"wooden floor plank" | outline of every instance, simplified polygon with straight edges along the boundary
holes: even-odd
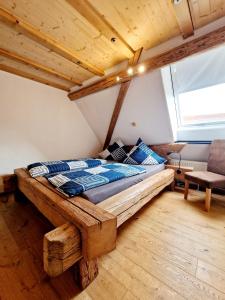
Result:
[[[186,218],[182,218],[178,219],[173,213],[172,215],[167,211],[163,211],[154,206],[154,210],[150,210],[147,212],[147,216],[156,222],[160,221],[160,223],[166,226],[172,226],[178,228],[181,233],[190,238],[190,236],[198,241],[200,240],[203,243],[207,245],[209,244],[214,246],[222,250],[225,250],[225,235],[223,239],[223,231],[221,235],[219,230],[212,229],[212,226],[206,224],[202,224],[193,220],[186,220]]]
[[[123,299],[123,296],[126,294],[127,290],[118,280],[117,278],[112,277],[110,273],[102,266],[101,267],[99,271],[99,276],[95,279],[94,286],[90,285],[86,290],[87,294],[93,299],[103,300],[108,299]]]
[[[196,276],[199,279],[207,283],[212,286],[213,286],[220,291],[224,293],[225,293],[225,272],[199,259],[198,264]]]
[[[153,253],[171,262],[182,269],[188,273],[195,275],[197,266],[197,259],[195,256],[191,255],[186,252],[171,245],[155,237],[145,228],[139,227],[141,226],[137,226],[133,228],[132,232],[129,236],[130,239],[134,241],[138,241],[140,238],[142,247],[143,247]],[[123,236],[121,232],[121,234],[120,238],[125,238],[126,232],[125,232]]]
[[[207,246],[201,243],[201,241],[195,242],[193,239],[184,237],[179,231],[171,229],[161,224],[155,223],[152,220],[151,223],[146,224],[145,216],[137,220],[136,225],[140,227],[141,229],[151,233],[151,234],[165,243],[167,243],[172,246],[177,248],[193,256],[201,259],[206,261],[211,264],[216,266],[221,269],[225,270],[225,260],[223,259],[225,255],[224,251],[221,251],[211,246]]]
[[[129,221],[123,225],[118,234],[117,249],[99,259],[99,275],[96,279],[85,291],[81,292],[75,283],[73,270],[70,269],[60,276],[52,279],[47,276],[43,270],[42,253],[43,235],[52,229],[52,225],[29,203],[21,203],[15,202],[12,196],[0,198],[0,300],[46,299],[50,300],[61,299],[109,300],[114,299],[123,299],[127,300],[142,299],[225,299],[225,209],[223,197],[213,202],[211,213],[206,213],[202,210],[204,206],[203,195],[190,192],[190,201],[184,201],[182,193],[172,192],[164,192],[155,200],[144,208]]]
[[[225,299],[225,294],[222,293],[193,276],[158,256],[153,254],[145,249],[137,242],[132,241],[127,238],[126,241],[120,239],[118,242],[117,250],[122,253],[132,261],[140,266],[147,272],[152,274],[161,281],[188,299]]]
[[[142,268],[136,264],[135,264],[124,255],[118,251],[114,251],[102,260],[101,264],[109,271],[109,273],[123,284],[127,290],[131,292],[137,299],[141,294],[142,299],[149,299],[150,294],[153,299],[184,299],[172,289],[153,276],[151,275]]]

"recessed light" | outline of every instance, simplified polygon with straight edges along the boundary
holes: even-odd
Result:
[[[144,65],[140,65],[138,68],[138,72],[141,73],[145,72],[145,68],[146,69]]]
[[[128,76],[129,75],[133,75],[133,68],[130,67],[127,71]]]

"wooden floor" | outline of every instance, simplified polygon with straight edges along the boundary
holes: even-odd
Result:
[[[13,195],[6,197],[1,196],[0,201],[0,300],[41,299],[108,299],[170,299],[225,299],[225,199],[213,201],[210,213],[203,212],[202,194],[190,193],[191,201],[185,202],[181,193],[173,192],[165,192],[142,210],[130,221],[123,225],[119,232],[117,249],[99,260],[100,273],[96,280],[84,291],[80,292],[74,281],[73,270],[69,270],[57,278],[51,280],[44,272],[42,266],[42,238],[45,232],[50,231],[52,227],[44,217],[40,215],[31,204],[14,202]]]

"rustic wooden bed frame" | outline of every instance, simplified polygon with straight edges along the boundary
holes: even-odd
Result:
[[[36,180],[30,176],[26,169],[20,169],[14,170],[17,177],[17,187],[38,209],[56,228],[44,235],[43,251],[44,269],[52,277],[57,276],[76,263],[81,287],[85,288],[98,274],[97,258],[102,255],[108,253],[116,247],[117,228],[137,212],[142,207],[167,186],[173,182],[174,178],[174,171],[170,169],[164,170],[121,192],[96,205],[81,197],[64,198],[40,180]]]

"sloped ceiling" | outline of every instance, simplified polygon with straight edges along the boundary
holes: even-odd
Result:
[[[117,64],[130,58],[136,50],[142,47],[149,49],[173,37],[181,35],[186,36],[192,34],[195,29],[225,15],[225,1],[205,0],[183,0],[181,9],[177,9],[171,0],[56,0],[41,1],[31,0],[0,0],[0,68],[6,71],[66,90],[76,85],[82,85],[82,83],[96,75],[101,77],[106,70]]]

